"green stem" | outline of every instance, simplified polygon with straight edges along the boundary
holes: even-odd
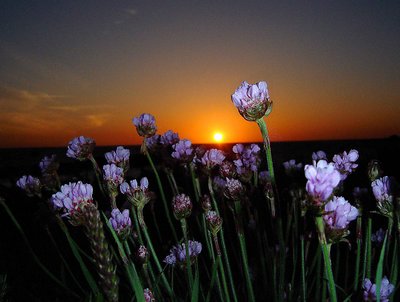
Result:
[[[249,271],[247,253],[246,246],[245,237],[243,229],[241,214],[241,203],[239,199],[234,202],[235,206],[236,217],[235,219],[237,223],[237,232],[240,245],[240,249],[242,258],[244,272],[246,281],[246,285],[248,293],[248,301],[255,301],[255,298],[251,280]]]
[[[88,157],[92,164],[95,172],[96,177],[98,184],[99,187],[104,197],[108,197],[107,196],[105,192],[102,180],[101,181],[102,172],[95,159],[91,153],[89,157]]]
[[[167,202],[162,184],[159,175],[155,166],[152,160],[150,153],[149,153],[146,148],[145,153],[147,158],[155,175],[158,186],[163,204],[165,213],[169,224],[172,231],[172,234],[174,238],[175,242],[179,241],[178,240],[175,229],[172,222],[170,214],[170,210],[167,204]],[[145,145],[145,143],[142,144]]]
[[[333,275],[330,256],[330,250],[331,244],[328,244],[325,236],[324,225],[323,219],[322,216],[316,216],[315,221],[318,233],[319,241],[322,251],[324,260],[325,270],[326,276],[328,280],[329,293],[330,299],[331,302],[336,302],[337,300],[336,290]]]
[[[192,292],[193,286],[193,276],[191,266],[191,261],[189,251],[189,246],[187,232],[187,226],[186,219],[184,218],[180,220],[185,243],[186,262],[189,285],[189,289],[191,293]]]
[[[356,262],[355,272],[354,279],[354,292],[358,291],[359,279],[360,265],[361,251],[362,231],[362,217],[360,216],[358,217],[357,218],[357,225],[356,229],[357,243]]]
[[[223,301],[230,301],[230,298],[227,285],[225,274],[225,271],[223,265],[221,261],[221,253],[218,241],[218,239],[217,235],[214,235],[213,237],[215,249],[217,254],[217,260],[216,260],[218,264],[223,285],[223,291],[225,296],[225,300]],[[222,288],[218,289],[222,292]]]
[[[269,174],[270,174],[271,181],[274,186],[276,185],[275,175],[274,170],[272,158],[272,154],[270,145],[270,141],[266,124],[264,118],[260,118],[260,119],[256,121],[259,127],[262,134],[264,145],[265,150],[266,152],[266,156]]]
[[[307,290],[306,283],[305,264],[304,249],[304,238],[305,237],[301,236],[301,275],[302,293],[302,301],[305,302],[306,302],[306,294]]]

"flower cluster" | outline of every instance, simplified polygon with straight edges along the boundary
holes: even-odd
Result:
[[[179,194],[173,197],[172,203],[173,211],[175,216],[178,220],[186,218],[191,215],[192,207],[192,203],[188,195],[183,194]]]
[[[259,154],[260,150],[259,146],[255,144],[251,144],[250,146],[245,146],[242,144],[235,144],[232,149],[235,154],[237,158],[234,162],[235,166],[236,166],[236,170],[239,175],[243,176],[244,180],[252,176],[252,172],[256,172],[261,161]]]
[[[119,167],[118,167],[114,164],[108,164],[103,166],[103,176],[104,180],[106,183],[108,188],[111,193],[116,193],[117,191],[118,186],[123,182],[124,178],[123,179],[124,174],[123,169]]]
[[[224,194],[228,199],[235,201],[242,200],[240,199],[244,196],[245,190],[245,189],[241,182],[239,180],[235,179],[231,179],[227,178],[225,187]]]
[[[140,181],[140,185],[138,185],[138,183],[136,179],[132,180],[129,184],[127,182],[123,182],[120,186],[120,192],[125,195],[126,195],[129,201],[137,207],[139,208],[143,208],[145,204],[149,202],[150,198],[148,192],[148,179],[144,176]]]
[[[162,137],[158,134],[156,134],[150,137],[145,138],[145,142],[144,140],[147,149],[151,151],[155,151],[159,147],[160,137]]]
[[[129,215],[129,211],[130,210],[126,209],[121,212],[118,208],[114,208],[111,213],[111,217],[110,217],[109,221],[112,226],[114,230],[122,240],[124,240],[129,236],[131,228],[131,220]]]
[[[303,168],[303,164],[301,163],[295,163],[297,162],[293,159],[288,161],[287,161],[283,163],[284,168],[285,172],[288,176],[294,176]]]
[[[194,154],[191,141],[186,139],[181,139],[183,140],[179,140],[176,144],[172,145],[173,150],[174,150],[171,155],[174,158],[182,162],[187,163],[192,161],[194,156]]]
[[[324,160],[320,160],[312,165],[305,165],[305,175],[308,180],[306,184],[306,189],[309,195],[312,199],[312,205],[319,207],[332,195],[333,191],[339,183],[341,178],[339,172],[335,168],[333,163],[328,163]]]
[[[135,126],[138,134],[143,137],[149,137],[153,136],[156,132],[157,128],[155,124],[155,120],[154,116],[150,114],[145,113],[137,117],[133,118],[133,123]]]
[[[95,145],[95,141],[92,139],[87,137],[81,136],[75,138],[69,142],[67,151],[66,155],[71,158],[74,158],[82,161],[87,159],[92,156],[92,153],[94,149]]]
[[[59,163],[55,154],[54,154],[50,156],[46,156],[40,161],[39,166],[42,174],[51,174],[55,173],[58,169],[59,167]]]
[[[390,283],[386,276],[382,278],[380,290],[380,301],[384,302],[388,302],[389,301],[389,297],[395,289],[394,285]],[[376,284],[372,284],[372,283],[367,277],[364,281],[363,286],[363,291],[364,289],[363,295],[364,301],[376,301],[377,297],[376,296]]]
[[[351,149],[348,154],[345,150],[342,154],[338,154],[334,155],[333,160],[336,169],[340,172],[341,176],[341,180],[342,180],[346,179],[348,175],[354,171],[358,166],[359,165],[355,163],[359,157],[359,154],[357,150]]]
[[[160,143],[164,146],[171,146],[179,142],[179,137],[178,133],[173,132],[172,130],[169,130],[166,132],[161,136],[160,137]]]
[[[384,176],[384,177],[374,180],[371,184],[372,189],[376,200],[377,200],[377,206],[380,212],[384,215],[390,217],[392,216],[393,208],[393,198],[394,200],[391,190],[391,180],[388,176]]]
[[[26,176],[27,175],[23,175],[16,183],[16,185],[23,190],[24,190],[27,195],[27,196],[31,197],[35,195],[40,197],[41,195],[41,184],[39,179],[30,175]]]
[[[170,249],[170,254],[165,257],[164,262],[167,264],[174,266],[177,264],[181,266],[181,267],[185,267],[186,265],[186,248],[185,243],[183,243],[178,245],[174,246]],[[189,240],[188,243],[189,252],[189,256],[191,260],[191,263],[195,262],[194,261],[201,252],[202,250],[202,245],[200,242],[194,241]]]
[[[209,149],[211,150],[207,150],[202,157],[201,160],[202,165],[206,167],[209,171],[210,170],[219,164],[220,166],[225,158],[225,157],[223,154],[223,152],[217,149]]]
[[[126,173],[129,168],[129,163],[130,151],[121,146],[118,146],[115,151],[112,151],[105,153],[105,157],[108,163],[109,164],[113,164],[123,169],[124,173]]]
[[[84,212],[84,208],[89,204],[94,203],[92,195],[93,193],[93,187],[89,184],[85,184],[80,181],[79,182],[66,184],[62,186],[60,191],[52,195],[51,201],[55,207],[64,211],[65,215],[71,219],[71,223],[75,225],[79,225],[84,223],[84,218],[83,214]]]
[[[327,160],[327,156],[325,152],[321,150],[320,150],[316,152],[313,152],[312,155],[312,160],[315,161],[323,160]]]
[[[273,102],[269,98],[269,94],[266,82],[262,81],[255,84],[251,85],[244,80],[231,97],[232,101],[239,112],[246,120],[251,121],[256,121],[269,113]]]

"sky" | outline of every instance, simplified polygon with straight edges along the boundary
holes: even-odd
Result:
[[[73,137],[81,135],[93,138],[98,145],[128,145],[141,143],[131,119],[143,113],[154,114],[160,135],[170,129],[194,143],[212,143],[214,132],[222,132],[225,142],[252,142],[262,140],[256,123],[245,121],[238,113],[230,98],[242,81],[253,83],[266,80],[273,103],[273,111],[266,119],[272,141],[286,141],[379,138],[400,134],[400,1],[251,1],[223,0],[51,1],[1,0],[0,5],[0,147],[66,146]]]

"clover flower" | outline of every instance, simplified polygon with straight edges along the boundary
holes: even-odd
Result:
[[[297,162],[293,159],[290,160],[283,163],[283,164],[286,175],[290,176],[294,176],[303,168],[303,164],[301,163],[295,163]]]
[[[376,284],[372,284],[372,283],[369,278],[365,278],[363,284],[363,295],[364,301],[375,301],[377,300],[376,295]],[[393,284],[390,284],[390,283],[386,276],[385,275],[382,279],[381,283],[380,292],[380,301],[384,302],[388,302],[389,301],[389,297],[393,292],[395,288]]]
[[[179,194],[175,196],[174,195],[172,202],[173,211],[175,216],[178,220],[186,218],[190,216],[193,205],[188,195],[183,194]]]
[[[145,288],[147,289],[144,289],[144,296],[145,302],[154,302],[156,301],[153,294],[149,288]]]
[[[252,144],[249,146],[245,146],[242,144],[235,144],[232,149],[236,155],[237,159],[233,161],[236,167],[236,170],[239,175],[244,176],[244,180],[252,176],[252,172],[256,172],[261,161],[259,154],[260,149],[258,145]]]
[[[164,262],[170,265],[174,266],[177,264],[182,267],[186,267],[186,247],[185,243],[183,243],[172,247],[170,250],[170,254],[165,257]],[[191,265],[200,253],[201,253],[202,249],[202,245],[200,242],[194,241],[189,240],[188,242],[189,256],[191,260]]]
[[[55,173],[58,169],[60,165],[55,154],[54,154],[50,156],[46,156],[40,161],[39,166],[42,174],[51,174]]]
[[[225,158],[225,157],[223,154],[223,152],[217,149],[210,149],[205,152],[201,159],[201,162],[206,168],[210,170],[219,164],[220,166]]]
[[[16,183],[16,185],[23,190],[24,190],[27,196],[31,197],[35,195],[41,197],[41,184],[39,179],[30,175],[26,176],[27,175],[23,175]]]
[[[354,171],[358,166],[359,165],[355,163],[359,157],[359,154],[357,150],[351,149],[348,154],[345,150],[342,154],[338,154],[334,155],[333,160],[335,167],[341,174],[341,180],[342,180],[346,179],[348,175]]]
[[[329,229],[343,229],[347,228],[348,224],[352,221],[356,219],[358,215],[358,210],[342,197],[338,197],[334,196],[332,200],[325,204],[324,210],[325,210],[324,220]]]
[[[91,138],[86,137],[83,136],[75,137],[75,138],[69,142],[67,152],[66,154],[68,157],[77,159],[81,161],[85,160],[92,156],[92,153],[96,144],[95,145],[95,141]]]
[[[140,181],[140,185],[138,185],[138,183],[136,179],[132,180],[129,184],[127,182],[123,182],[120,186],[120,192],[125,195],[127,196],[128,201],[129,201],[134,205],[139,208],[143,208],[145,204],[147,204],[150,200],[150,196],[148,190],[148,179],[144,176]]]
[[[121,214],[121,212],[118,208],[114,208],[111,213],[111,217],[110,217],[109,221],[114,230],[122,240],[124,240],[129,236],[131,229],[131,220],[129,214],[129,210],[127,209],[123,210]]]
[[[379,228],[375,233],[371,234],[371,240],[372,242],[381,243],[383,242],[386,232],[387,231],[385,231],[381,228]]]
[[[169,130],[166,132],[161,136],[160,137],[160,143],[165,146],[171,146],[179,142],[180,141],[178,133],[171,131],[173,130]]]
[[[157,129],[157,128],[155,124],[155,120],[154,116],[150,114],[145,113],[137,117],[133,118],[133,123],[135,126],[138,134],[143,137],[147,138],[152,136],[156,133]]]
[[[186,139],[182,139],[177,142],[177,143],[172,145],[173,150],[174,150],[171,155],[174,158],[182,162],[187,163],[192,161],[194,156],[194,154],[191,141]]]
[[[118,146],[115,151],[112,151],[105,153],[105,157],[107,161],[108,164],[114,164],[118,167],[122,168],[125,174],[129,168],[129,163],[130,151],[121,146]]]
[[[251,121],[255,121],[261,118],[265,115],[267,115],[272,106],[272,102],[269,98],[269,94],[266,82],[262,81],[251,85],[245,81],[241,83],[241,84],[232,95],[231,98],[232,101],[239,112],[246,120]]]
[[[235,201],[239,200],[243,197],[245,190],[244,186],[242,184],[239,180],[235,179],[231,179],[227,178],[224,192],[225,197],[226,197],[231,200]]]
[[[312,155],[312,160],[315,161],[323,160],[327,160],[327,156],[325,152],[321,150],[320,150],[316,152],[313,152]]]
[[[384,177],[374,180],[371,184],[371,188],[372,186],[373,193],[377,201],[377,206],[379,210],[382,214],[386,216],[391,217],[393,210],[393,196],[391,190],[391,180],[388,176],[384,176]]]
[[[328,163],[324,160],[320,160],[312,165],[306,165],[304,169],[305,169],[305,175],[308,180],[306,184],[306,189],[308,193],[313,200],[313,204],[319,207],[329,198],[340,181],[340,174],[335,168],[333,163]]]
[[[222,218],[218,215],[216,211],[208,211],[205,215],[205,220],[206,218],[207,225],[210,231],[214,236],[219,232],[222,227],[222,222],[223,222]]]
[[[84,224],[84,214],[83,216],[84,209],[88,204],[92,204],[94,203],[92,195],[93,193],[93,187],[89,184],[85,184],[80,181],[76,183],[71,183],[60,186],[62,190],[52,195],[51,201],[56,208],[60,209],[64,212],[64,216],[69,217],[73,225],[77,225]]]

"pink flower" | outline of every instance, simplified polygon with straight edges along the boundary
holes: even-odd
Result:
[[[153,136],[156,132],[157,128],[155,124],[155,120],[154,116],[150,114],[145,113],[133,119],[133,123],[135,126],[138,134],[143,137],[149,137]]]
[[[68,147],[66,155],[71,158],[74,158],[82,161],[89,158],[91,156],[95,146],[96,145],[94,140],[90,138],[82,136],[79,136],[70,141]]]
[[[358,210],[342,197],[338,197],[334,196],[332,200],[327,203],[324,208],[326,213],[324,216],[324,220],[327,226],[331,229],[343,229],[347,228],[348,224],[352,221],[356,219],[358,215]]]
[[[338,154],[334,155],[333,160],[335,167],[341,174],[341,178],[342,180],[346,179],[348,175],[354,171],[358,166],[359,165],[355,163],[359,157],[359,154],[357,150],[351,149],[348,154],[345,150],[342,154]]]

